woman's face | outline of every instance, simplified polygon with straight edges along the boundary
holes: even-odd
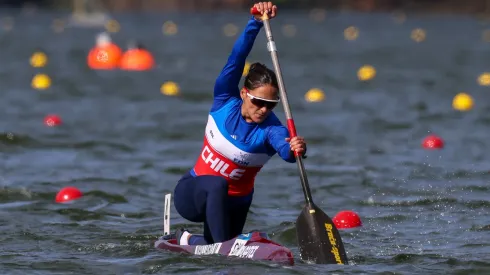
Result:
[[[264,121],[277,104],[279,101],[278,93],[279,93],[278,89],[269,84],[267,84],[256,88],[251,91],[244,87],[241,91],[241,97],[243,101],[242,108],[242,114],[245,118],[247,122],[251,122],[260,123]]]

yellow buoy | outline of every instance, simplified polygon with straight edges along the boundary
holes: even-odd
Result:
[[[426,38],[426,33],[423,29],[419,28],[416,29],[414,29],[411,33],[411,39],[417,42],[421,42],[425,40]]]
[[[478,78],[478,81],[479,85],[484,86],[490,86],[490,73],[488,72],[484,72],[486,73],[482,73]]]
[[[47,63],[48,59],[45,53],[41,52],[36,52],[31,56],[30,61],[30,63],[32,67],[37,67],[35,68],[44,67]]]
[[[454,109],[461,111],[467,111],[473,108],[473,100],[471,96],[469,94],[465,93],[459,93],[454,97],[452,105]]]
[[[161,93],[168,96],[174,96],[179,95],[180,91],[179,86],[174,82],[170,81],[163,83],[160,89]]]
[[[373,79],[376,75],[376,70],[370,65],[363,65],[358,71],[357,75],[359,80],[363,81],[367,81]]]
[[[119,22],[113,19],[112,19],[108,21],[107,22],[105,25],[106,30],[109,32],[114,33],[119,32],[120,28],[120,26]]]
[[[358,28],[354,26],[350,26],[344,30],[344,36],[346,40],[356,40],[358,38],[359,34],[359,30]]]
[[[242,75],[242,76],[246,76],[248,74],[251,64],[248,62],[246,62],[244,68]]]
[[[305,95],[305,100],[309,102],[319,102],[324,100],[325,98],[324,92],[321,90],[317,88],[312,88],[314,89],[310,89]]]
[[[36,74],[32,80],[31,85],[34,89],[40,90],[44,90],[50,87],[51,85],[51,79],[45,74]]]
[[[177,34],[178,30],[177,24],[176,24],[172,21],[168,21],[164,23],[162,27],[162,32],[163,30],[164,35],[173,35]]]
[[[225,35],[225,36],[230,37],[236,36],[239,30],[237,26],[231,23],[228,23],[230,24],[226,24],[223,28],[223,31]]]

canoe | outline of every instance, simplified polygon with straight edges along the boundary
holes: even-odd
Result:
[[[264,260],[286,265],[294,265],[294,258],[292,252],[287,248],[269,239],[266,233],[255,231],[242,234],[230,240],[223,242],[206,245],[178,245],[174,235],[166,235],[159,238],[153,245],[156,249],[195,255],[220,255],[228,257],[234,257],[255,260]]]

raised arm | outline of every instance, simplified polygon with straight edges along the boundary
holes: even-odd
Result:
[[[252,48],[256,38],[263,24],[262,22],[257,20],[252,17],[248,22],[245,29],[235,43],[227,62],[216,80],[214,90],[214,101],[212,109],[213,110],[219,109],[225,101],[226,102],[231,97],[239,97],[239,88],[238,86],[243,72],[246,60]]]

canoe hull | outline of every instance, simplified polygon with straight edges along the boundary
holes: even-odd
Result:
[[[235,257],[254,260],[266,260],[287,265],[294,265],[294,258],[292,252],[287,248],[278,244],[267,238],[265,233],[255,232],[249,232],[251,233],[242,234],[230,240],[221,243],[217,243],[206,245],[178,245],[175,239],[168,236],[162,236],[154,244],[155,248],[168,251],[184,253],[196,255],[211,255],[215,254],[230,257]]]

